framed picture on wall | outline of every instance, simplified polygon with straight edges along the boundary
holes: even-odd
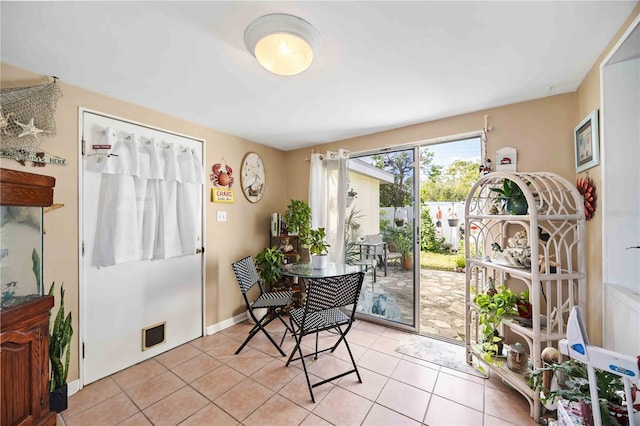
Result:
[[[574,142],[575,152],[576,172],[581,172],[591,168],[600,164],[599,149],[599,137],[598,114],[598,110],[596,109],[583,119],[574,130]]]
[[[241,181],[243,193],[249,202],[256,203],[261,199],[264,192],[265,184],[265,170],[261,159],[258,154],[252,152],[247,154],[243,160],[241,168]]]

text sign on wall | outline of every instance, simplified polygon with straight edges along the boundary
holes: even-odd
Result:
[[[212,202],[229,203],[234,203],[234,190],[222,188],[212,188]]]

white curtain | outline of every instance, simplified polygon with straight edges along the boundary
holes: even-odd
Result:
[[[327,234],[327,238],[330,245],[329,254],[331,262],[345,263],[345,248],[344,244],[345,236],[346,197],[348,181],[348,174],[347,163],[349,156],[348,151],[343,150],[336,152],[328,152],[324,154],[312,154],[310,167],[309,202],[312,214],[312,228],[324,227]]]
[[[86,162],[86,170],[102,174],[98,224],[96,235],[97,267],[103,267],[136,260],[163,259],[195,253],[198,233],[201,186],[204,182],[204,172],[198,155],[193,149],[109,128],[105,129],[94,128],[90,142]]]

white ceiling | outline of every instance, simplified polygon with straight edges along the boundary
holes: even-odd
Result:
[[[286,150],[358,136],[483,109],[575,90],[595,61],[632,10],[637,1],[466,2],[334,2],[320,1],[268,2],[12,2],[1,1],[1,61],[46,75],[54,75],[66,82],[207,126],[230,134]],[[261,68],[244,46],[243,31],[252,20],[265,14],[282,12],[297,15],[313,24],[322,33],[322,49],[310,69],[295,77],[278,77]]]

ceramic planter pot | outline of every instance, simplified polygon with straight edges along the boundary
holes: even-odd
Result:
[[[328,266],[329,262],[329,258],[328,254],[317,255],[313,254],[315,255],[311,255],[311,258],[313,269],[324,269]]]
[[[513,215],[526,215],[528,210],[528,204],[526,198],[512,198],[507,200],[506,207],[509,213]]]

